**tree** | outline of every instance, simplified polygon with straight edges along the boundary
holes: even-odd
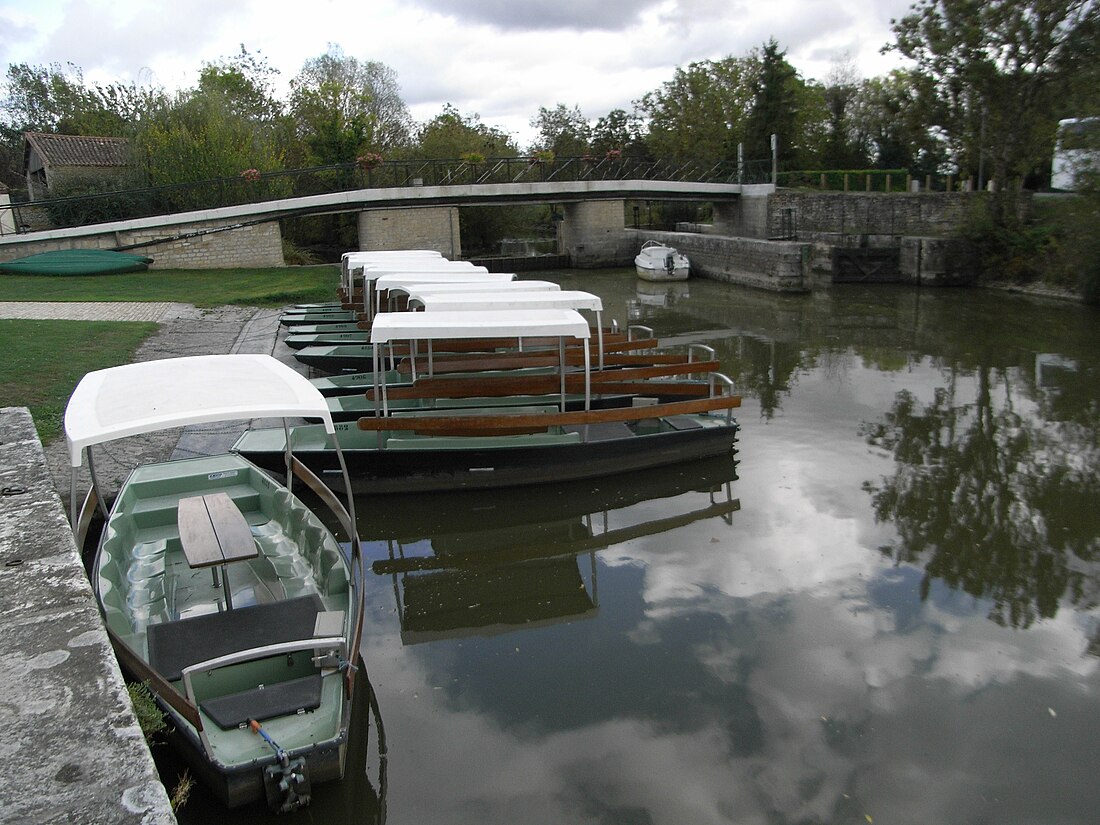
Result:
[[[574,157],[586,154],[589,150],[591,127],[576,105],[571,109],[559,102],[554,109],[540,108],[537,116],[529,124],[538,130],[538,136],[530,151],[549,151],[560,157]]]
[[[945,161],[946,144],[927,128],[922,112],[921,100],[927,98],[927,92],[921,88],[928,83],[926,78],[908,71],[894,70],[888,76],[866,80],[858,91],[855,116],[860,122],[859,128],[866,136],[871,164],[880,169],[906,169],[918,177],[938,172]]]
[[[230,101],[220,94],[206,94],[191,90],[180,92],[144,121],[135,138],[136,151],[146,170],[150,184],[156,186],[225,178],[237,178],[243,170],[273,171],[282,168],[282,155],[273,135],[268,131],[258,129],[253,121],[241,115]]]
[[[677,68],[673,78],[635,103],[636,110],[648,121],[647,144],[651,153],[658,157],[674,159],[737,159],[737,144],[744,140],[744,118],[752,101],[754,84],[760,68],[757,55],[746,58],[728,57],[722,60],[694,62],[683,68]]]
[[[486,170],[481,164],[491,158],[514,157],[518,155],[518,148],[508,134],[498,129],[483,124],[477,114],[465,116],[448,103],[441,113],[425,123],[419,130],[415,155],[427,159],[467,159],[470,177],[464,180],[476,180],[478,174]],[[459,210],[460,230],[464,249],[468,252],[495,253],[499,248],[499,242],[504,236],[522,234],[530,227],[532,211],[531,207],[514,207],[466,207]]]
[[[869,153],[869,139],[859,115],[861,80],[849,57],[835,63],[827,78],[823,93],[828,118],[820,166],[825,169],[859,169],[867,166]]]
[[[928,81],[920,85],[925,122],[940,131],[958,171],[993,179],[1002,185],[1012,178],[1022,178],[1049,159],[1057,121],[1064,101],[1071,99],[1070,91],[1080,91],[1083,78],[1091,78],[1094,97],[1100,8],[1091,0],[920,0],[908,15],[892,22],[896,42],[886,47],[913,61],[914,71]]]
[[[352,162],[365,151],[384,153],[408,145],[413,122],[401,97],[396,73],[380,62],[359,60],[345,55],[338,46],[331,44],[325,55],[307,60],[299,74],[291,81],[290,110],[297,137],[306,148],[302,161],[313,166]]]
[[[643,137],[641,118],[635,114],[629,114],[621,109],[614,109],[606,116],[598,119],[591,133],[591,150],[598,157],[605,157],[609,152],[620,151],[623,156],[643,159],[649,156]]]
[[[197,93],[221,97],[232,114],[260,125],[270,125],[275,123],[283,113],[283,105],[276,97],[272,82],[279,71],[269,66],[262,54],[250,54],[242,43],[239,54],[214,62],[204,63],[199,75]]]
[[[745,125],[745,137],[746,157],[751,159],[771,158],[771,135],[777,135],[779,161],[782,166],[797,167],[799,150],[802,136],[798,127],[800,94],[804,86],[795,69],[786,59],[777,42],[773,38],[764,46],[760,59],[760,69],[754,85],[752,102]]]
[[[510,136],[501,130],[483,124],[477,114],[463,116],[452,104],[447,104],[441,113],[425,123],[418,131],[415,152],[420,157],[435,159],[457,159],[467,155],[479,155],[486,158],[495,157],[513,157],[518,154],[518,150]]]

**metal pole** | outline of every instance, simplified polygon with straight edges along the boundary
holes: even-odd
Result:
[[[777,186],[778,170],[778,136],[774,132],[771,136],[772,179],[772,184]]]

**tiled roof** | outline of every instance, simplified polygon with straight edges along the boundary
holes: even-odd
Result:
[[[28,149],[33,148],[38,154],[45,166],[53,168],[68,166],[97,167],[113,167],[128,165],[128,140],[124,138],[67,135],[31,132],[26,132],[24,136]]]

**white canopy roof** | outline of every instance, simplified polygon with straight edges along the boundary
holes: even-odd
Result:
[[[431,259],[425,258],[418,260],[404,259],[391,263],[353,264],[349,266],[348,272],[349,286],[353,285],[355,281],[362,281],[364,286],[369,288],[374,281],[383,275],[422,272],[426,273],[445,272],[483,274],[489,272],[485,266],[476,266],[468,262],[454,262],[444,259]]]
[[[602,300],[597,296],[587,292],[574,290],[518,292],[471,292],[447,294],[429,293],[426,288],[419,300],[427,311],[461,310],[465,311],[483,308],[487,310],[522,309],[566,309],[602,311]]]
[[[351,266],[353,277],[362,278],[370,282],[385,274],[400,274],[408,272],[459,272],[466,273],[475,272],[488,273],[487,267],[472,264],[468,262],[454,262],[443,259],[431,259],[411,260],[407,259],[390,263],[379,262],[365,265],[355,264]]]
[[[425,271],[419,272],[391,273],[379,276],[374,282],[374,287],[378,292],[398,289],[406,291],[411,287],[428,284],[472,282],[486,284],[510,282],[516,277],[514,273],[498,273],[467,271]]]
[[[335,431],[325,397],[303,376],[269,355],[232,354],[187,357],[135,363],[87,373],[80,381],[69,400],[65,414],[64,426],[73,468],[81,465],[83,450],[92,445],[148,432],[206,422],[268,417],[302,417],[322,419],[329,434]]]
[[[438,258],[442,257],[441,253],[435,250],[419,249],[407,249],[403,250],[385,250],[351,251],[342,254],[342,260],[357,260],[368,261],[380,259],[390,259],[403,257]]]
[[[396,340],[425,340],[441,338],[456,338],[558,336],[589,340],[591,333],[588,323],[577,311],[568,309],[531,309],[518,311],[506,310],[418,312],[403,312],[381,313],[373,321],[370,338],[372,345]]]
[[[492,294],[520,292],[553,292],[560,291],[560,286],[554,282],[539,280],[517,280],[503,283],[492,283],[491,287],[487,286],[485,282],[469,281],[464,281],[456,283],[439,283],[423,284],[406,289],[410,301],[419,301],[425,295],[449,295],[465,293],[483,293],[488,289],[492,289]]]

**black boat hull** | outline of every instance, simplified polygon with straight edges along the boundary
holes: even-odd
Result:
[[[398,493],[440,490],[474,490],[576,481],[631,472],[734,453],[738,424],[725,422],[711,426],[695,426],[653,434],[601,439],[600,425],[589,425],[587,442],[584,426],[578,428],[582,439],[580,443],[482,448],[358,449],[342,445],[354,492],[373,493]],[[332,449],[296,449],[293,454],[339,492],[343,490],[337,456]],[[281,449],[251,450],[240,442],[235,449],[249,460],[276,474],[285,471],[285,456]]]

